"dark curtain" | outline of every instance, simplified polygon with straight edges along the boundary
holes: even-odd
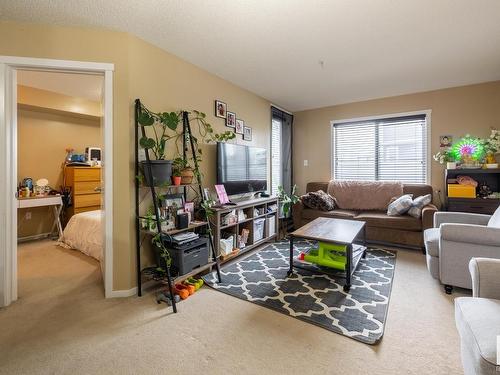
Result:
[[[281,168],[282,168],[281,173],[282,179],[281,184],[286,192],[290,193],[292,188],[293,174],[292,156],[293,118],[294,116],[275,107],[272,107],[272,118],[281,121],[281,159],[282,163]]]

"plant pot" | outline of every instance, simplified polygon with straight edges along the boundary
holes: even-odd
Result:
[[[172,182],[174,186],[178,186],[182,183],[181,182],[182,177],[180,176],[172,176]]]
[[[184,184],[191,184],[193,180],[194,176],[194,172],[192,168],[191,167],[187,167],[180,172],[181,174],[181,183]]]
[[[447,169],[456,169],[457,165],[456,162],[447,162]]]
[[[150,165],[153,182],[153,186],[160,186],[170,184],[171,180],[172,172],[172,160],[150,160],[149,165],[147,161],[142,161],[141,166],[142,172],[144,176],[144,182],[146,186],[151,186],[151,183],[148,170]]]

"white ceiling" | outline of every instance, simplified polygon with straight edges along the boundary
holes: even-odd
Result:
[[[125,0],[0,0],[0,19],[7,19],[74,26],[99,26],[129,32],[242,87],[260,95],[285,108],[294,111],[374,98],[462,85],[500,79],[500,1],[496,0],[321,0],[189,0],[151,0],[147,1]]]
[[[103,81],[103,77],[98,75],[68,73],[39,71],[20,70],[17,74],[17,84],[32,87],[39,89],[50,91],[69,96],[86,99],[94,101],[100,101],[101,97]]]

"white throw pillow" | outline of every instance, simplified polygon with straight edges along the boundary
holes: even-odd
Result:
[[[412,206],[412,196],[411,194],[407,194],[401,196],[388,205],[387,214],[389,216],[399,216],[405,214]]]
[[[432,202],[432,198],[431,194],[426,194],[428,195],[420,196],[414,199],[410,209],[409,209],[407,213],[411,216],[416,218],[420,218],[422,213],[422,210],[424,207]]]

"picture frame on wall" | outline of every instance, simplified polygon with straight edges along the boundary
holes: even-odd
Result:
[[[227,104],[221,101],[217,100],[215,100],[215,116],[217,117],[226,119],[227,113]]]
[[[244,121],[240,119],[236,119],[236,121],[235,130],[234,130],[236,134],[242,134],[244,133],[244,129],[245,125]]]
[[[233,112],[227,111],[226,114],[226,126],[228,127],[235,128],[236,126],[236,114]]]
[[[252,128],[247,126],[244,127],[243,140],[247,141],[251,141],[252,139]]]

